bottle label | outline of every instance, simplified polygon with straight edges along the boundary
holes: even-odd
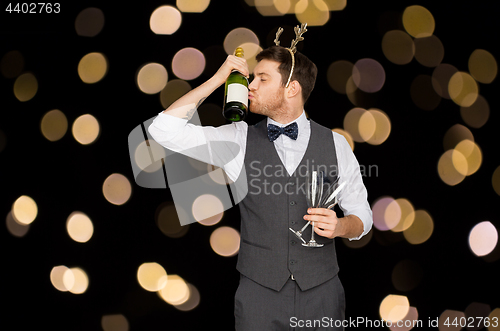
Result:
[[[236,101],[240,102],[244,104],[248,107],[248,88],[245,86],[241,84],[237,83],[233,83],[233,84],[228,85],[227,95],[227,99],[226,102],[231,102]]]

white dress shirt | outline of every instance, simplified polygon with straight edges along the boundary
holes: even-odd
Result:
[[[216,128],[191,124],[188,120],[176,117],[160,112],[147,130],[156,142],[168,149],[219,167],[223,169],[231,180],[236,181],[243,167],[246,148],[248,124],[243,121],[224,125]],[[370,231],[373,223],[371,209],[367,200],[367,192],[362,180],[359,164],[345,138],[341,135],[332,131],[337,157],[339,182],[348,182],[339,194],[340,201],[339,205],[345,216],[353,214],[360,218],[363,223],[364,231],[359,237],[349,239],[354,240],[359,239]],[[295,141],[282,133],[273,143],[279,156],[289,175],[293,174],[300,163],[306,151],[311,133],[310,124],[303,111],[300,117],[295,120],[298,126],[298,136]],[[238,153],[225,164],[218,164],[217,160],[229,160],[226,158],[216,154],[228,151],[209,149],[208,159],[203,159],[198,155],[191,155],[187,150],[216,141],[236,143],[240,147]],[[267,123],[283,127],[289,124],[281,124],[267,117]]]

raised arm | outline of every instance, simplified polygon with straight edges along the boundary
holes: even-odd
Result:
[[[237,70],[247,77],[249,76],[249,71],[247,63],[245,59],[231,55],[229,55],[216,73],[211,78],[201,85],[184,95],[169,106],[163,113],[174,116],[179,118],[190,119],[194,112],[207,97],[215,90],[224,83],[229,75],[233,70]]]

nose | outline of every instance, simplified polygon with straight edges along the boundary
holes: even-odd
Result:
[[[257,80],[254,79],[249,85],[248,87],[250,91],[255,90],[256,90],[256,85],[258,85],[254,82]]]

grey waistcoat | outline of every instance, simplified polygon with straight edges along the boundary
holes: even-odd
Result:
[[[307,222],[302,218],[307,212],[307,204],[305,196],[305,175],[308,170],[326,170],[326,180],[333,181],[337,173],[337,158],[331,130],[319,125],[311,120],[311,134],[308,147],[303,158],[293,175],[289,176],[277,153],[273,143],[269,141],[267,134],[266,119],[253,126],[249,126],[244,164],[248,186],[248,195],[239,203],[241,218],[241,240],[237,266],[238,271],[245,276],[266,287],[279,291],[292,274],[301,289],[306,290],[333,278],[339,271],[337,261],[334,240],[315,235],[316,241],[325,245],[320,248],[303,247],[300,240],[288,229],[300,230]],[[311,225],[304,232],[303,238],[307,241],[311,238]]]

